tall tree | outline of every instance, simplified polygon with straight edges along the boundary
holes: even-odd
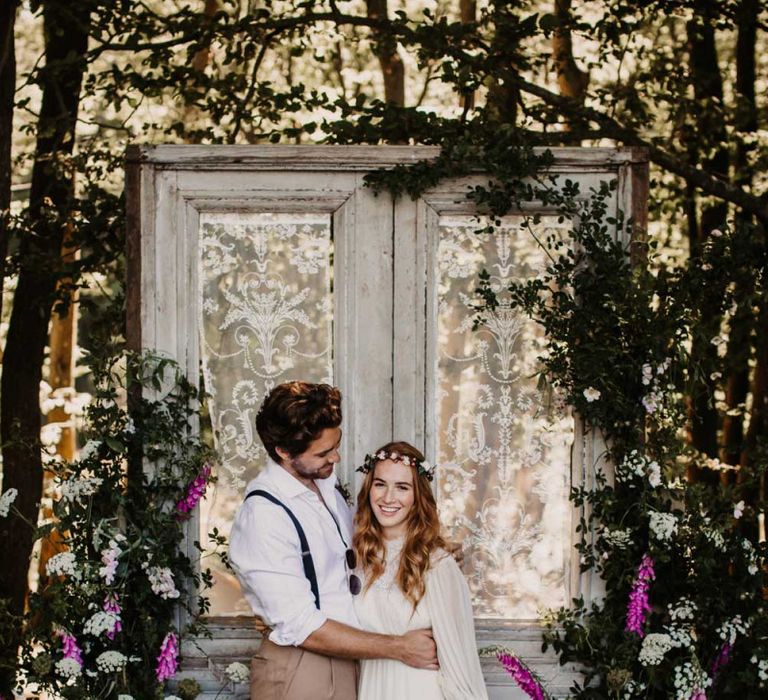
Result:
[[[491,59],[494,65],[490,66],[487,102],[488,113],[492,120],[498,123],[514,125],[517,121],[520,93],[518,82],[520,66],[518,64],[521,36],[517,4],[504,0],[497,0],[491,4],[494,27],[494,32],[490,47]]]
[[[723,100],[723,83],[719,66],[715,35],[715,25],[718,14],[717,4],[711,0],[695,0],[693,16],[687,24],[688,52],[694,95],[700,107],[695,113],[693,156],[710,173],[724,179],[728,179],[730,162],[722,108]],[[719,418],[713,402],[715,384],[711,374],[717,365],[716,350],[710,341],[719,332],[720,318],[710,299],[702,299],[700,310],[701,324],[693,342],[692,355],[694,367],[700,368],[701,374],[695,379],[692,390],[692,442],[696,448],[712,457],[718,454],[717,431]],[[689,237],[691,254],[695,260],[713,230],[725,227],[728,211],[728,203],[721,201],[710,202],[705,200],[697,204],[696,191],[689,187]]]
[[[0,314],[2,313],[5,264],[8,247],[8,220],[11,198],[13,117],[16,70],[14,31],[18,0],[7,0],[0,4]]]
[[[744,447],[744,411],[749,390],[752,335],[755,330],[753,307],[754,282],[753,273],[749,266],[751,256],[746,257],[743,273],[737,279],[735,292],[736,309],[731,322],[726,361],[726,400],[727,410],[723,420],[723,444],[720,457],[728,464],[738,464],[742,462],[742,451]],[[734,157],[734,182],[746,189],[751,189],[753,182],[753,169],[750,165],[750,156],[754,149],[753,138],[758,126],[758,116],[755,85],[756,77],[756,53],[757,31],[760,9],[760,0],[741,0],[737,17],[735,119],[737,142]],[[740,211],[736,214],[736,221],[742,225],[749,225],[755,217]],[[765,371],[762,367],[755,375],[760,376]],[[757,331],[763,335],[766,331],[762,328]]]
[[[571,12],[572,0],[554,0],[554,13],[557,20],[557,25],[553,34],[553,61],[556,72],[560,94],[582,104],[589,84],[589,74],[581,70],[577,64],[574,55],[571,28],[572,19]]]
[[[28,213],[29,233],[21,240],[18,283],[6,341],[1,380],[0,430],[3,441],[3,487],[19,489],[15,507],[30,524],[37,521],[42,485],[39,392],[49,322],[61,261],[61,250],[65,227],[71,216],[74,197],[73,171],[71,162],[93,3],[88,0],[73,3],[66,0],[45,0],[42,6],[45,37],[45,64],[38,77],[42,92]],[[5,563],[0,574],[0,598],[8,599],[10,611],[17,616],[23,614],[28,569],[34,533],[15,518],[6,518],[0,525],[0,547]],[[12,643],[3,650],[0,693],[10,694],[13,684],[12,670],[16,644]]]
[[[460,19],[463,24],[475,24],[477,17],[477,4],[476,0],[460,0]],[[465,116],[475,105],[475,92],[471,91],[462,93],[462,106]]]
[[[375,31],[375,42],[374,51],[379,62],[384,82],[385,101],[402,108],[405,104],[405,67],[401,57],[398,52],[397,41],[390,33]],[[388,5],[387,0],[367,0],[367,14],[369,19],[377,22],[388,19]]]

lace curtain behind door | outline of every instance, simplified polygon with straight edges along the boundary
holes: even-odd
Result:
[[[540,609],[565,604],[568,598],[571,516],[568,492],[574,424],[568,409],[549,394],[540,390],[537,380],[538,358],[545,350],[542,330],[509,304],[508,284],[535,277],[546,265],[546,256],[521,218],[507,217],[492,235],[475,233],[479,223],[469,216],[443,216],[439,223],[437,298],[437,433],[439,474],[438,491],[441,516],[453,539],[464,542],[468,577],[478,617],[516,621],[536,619]],[[487,269],[501,305],[474,330],[477,277],[481,269]],[[563,236],[563,230],[554,217],[544,218],[535,230],[540,240],[549,235]]]
[[[199,261],[202,369],[216,448],[219,454],[218,480],[201,509],[201,543],[214,527],[227,535],[236,510],[242,499],[245,485],[263,466],[266,455],[255,431],[255,415],[265,395],[278,383],[296,379],[332,383],[332,255],[333,249],[330,215],[271,213],[210,213],[201,215]],[[250,612],[232,575],[210,558],[215,583],[211,597],[211,615],[222,615]]]

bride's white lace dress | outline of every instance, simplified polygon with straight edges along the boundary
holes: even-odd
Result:
[[[411,630],[431,627],[437,646],[440,671],[415,669],[397,661],[385,659],[362,660],[358,700],[484,700],[487,696],[476,648],[472,611],[468,587],[460,569],[451,556],[442,551],[434,554],[431,568],[426,577],[426,592],[415,611],[395,582],[403,539],[387,541],[387,564],[385,573],[366,591],[355,597],[355,610],[364,629],[382,634],[399,635]]]

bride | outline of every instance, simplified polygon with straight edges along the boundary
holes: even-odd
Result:
[[[456,562],[445,551],[434,497],[431,490],[432,469],[418,450],[406,442],[394,442],[383,446],[359,469],[367,474],[358,495],[354,542],[359,571],[364,581],[362,592],[355,599],[356,612],[364,629],[382,634],[399,635],[411,630],[431,628],[437,647],[439,670],[415,669],[395,660],[381,659],[362,660],[357,700],[480,700],[488,698],[475,645],[473,618],[468,587]]]

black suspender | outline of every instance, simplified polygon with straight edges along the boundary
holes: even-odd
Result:
[[[245,501],[252,496],[260,496],[283,508],[292,521],[295,527],[300,541],[302,561],[305,575],[309,581],[315,601],[316,609],[320,609],[319,589],[315,569],[308,542],[303,529],[298,520],[289,508],[273,495],[261,489],[250,491],[246,496]]]

